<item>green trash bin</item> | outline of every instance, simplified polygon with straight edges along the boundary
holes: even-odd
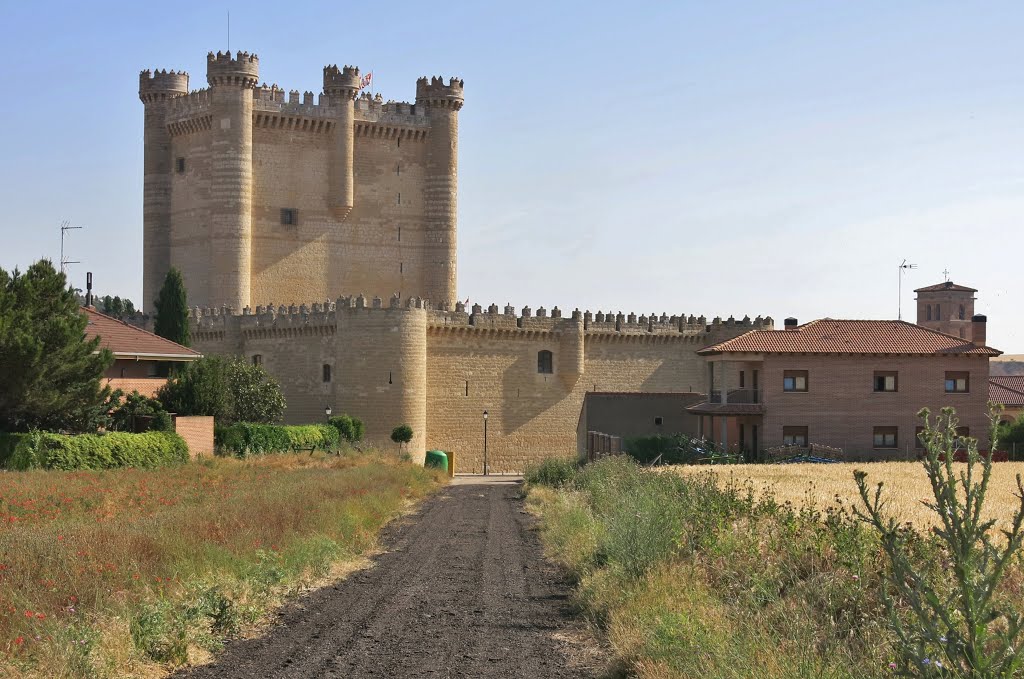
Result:
[[[445,452],[438,450],[431,450],[426,453],[425,464],[426,467],[431,467],[440,469],[447,473],[448,469],[448,457]]]

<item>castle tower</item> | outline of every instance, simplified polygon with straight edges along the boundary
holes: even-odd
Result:
[[[917,324],[935,330],[972,341],[972,329],[971,320],[974,315],[974,305],[976,289],[956,284],[951,281],[945,282],[917,289]]]
[[[361,86],[359,68],[347,65],[340,69],[336,65],[323,67],[323,90],[328,99],[329,106],[336,110],[337,119],[334,129],[334,138],[329,161],[330,190],[328,203],[334,216],[343,220],[351,211],[354,205],[354,100]]]
[[[416,95],[416,106],[425,108],[431,127],[427,148],[428,157],[423,196],[425,217],[426,269],[424,296],[435,302],[453,302],[457,300],[457,268],[456,235],[457,221],[458,113],[463,105],[463,81],[451,78],[446,86],[441,78],[435,77],[429,80],[424,77],[417,80]]]
[[[239,51],[234,59],[230,53],[211,53],[207,56],[207,79],[210,86],[212,123],[210,189],[211,198],[208,303],[212,306],[228,306],[239,311],[250,304],[250,286],[252,249],[253,91],[258,81],[258,56]]]
[[[171,197],[172,164],[171,139],[165,123],[167,104],[170,99],[187,94],[189,90],[189,77],[187,73],[162,70],[153,72],[145,70],[140,73],[139,96],[145,107],[144,129],[143,250],[145,266],[141,307],[148,310],[156,298],[170,265]]]
[[[407,449],[414,461],[422,464],[426,448],[427,356],[427,313],[419,300],[409,299],[404,306],[395,297],[386,309],[377,297],[370,304],[361,296],[355,300],[355,306],[341,306],[337,308],[338,365],[342,366],[336,388],[339,412],[368,413],[366,440],[384,449],[394,445],[389,438],[394,427],[404,423],[412,428],[414,436]]]

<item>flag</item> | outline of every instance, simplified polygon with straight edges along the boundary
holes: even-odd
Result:
[[[364,89],[370,86],[372,81],[373,75],[372,71],[367,73],[361,79],[360,89]]]

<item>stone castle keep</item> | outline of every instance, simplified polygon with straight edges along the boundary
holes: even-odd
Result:
[[[420,79],[416,84],[416,104],[387,102],[359,93],[361,77],[357,67],[324,67],[322,95],[259,85],[259,58],[241,51],[235,56],[212,52],[207,58],[207,89],[190,92],[187,72],[142,71],[138,93],[145,107],[144,200],[144,306],[152,303],[171,265],[182,271],[191,302],[204,306],[227,306],[236,311],[270,301],[323,299],[347,290],[386,297],[396,293],[452,302],[456,296],[456,201],[458,114],[463,102],[463,84],[460,80]]]
[[[707,368],[696,350],[755,328],[772,328],[772,318],[714,320],[682,315],[587,312],[472,305],[456,302],[456,208],[458,113],[463,104],[463,82],[421,78],[416,84],[416,103],[393,103],[361,93],[358,68],[325,66],[322,95],[258,85],[258,57],[243,52],[207,55],[207,89],[189,93],[189,75],[179,72],[141,72],[139,93],[145,107],[144,256],[144,304],[151,304],[170,266],[181,269],[193,309],[193,347],[207,354],[239,355],[264,366],[281,384],[288,402],[287,422],[322,422],[325,406],[363,418],[368,440],[388,447],[391,428],[407,422],[416,434],[410,448],[416,457],[433,448],[455,451],[459,470],[480,471],[484,447],[482,413],[488,410],[488,454],[491,471],[519,471],[532,460],[576,453],[576,429],[586,392],[702,392]]]

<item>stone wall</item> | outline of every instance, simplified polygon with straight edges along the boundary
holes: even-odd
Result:
[[[706,367],[697,350],[749,330],[772,327],[772,319],[712,320],[692,317],[576,312],[565,318],[557,309],[517,312],[510,307],[434,309],[418,298],[367,299],[361,296],[298,307],[256,308],[256,313],[237,315],[215,309],[193,310],[192,346],[205,354],[241,355],[248,361],[258,360],[281,384],[288,404],[284,420],[290,424],[322,421],[325,407],[360,417],[367,424],[367,440],[386,449],[395,448],[388,435],[397,424],[408,423],[416,435],[408,449],[418,461],[426,449],[454,450],[462,472],[480,472],[483,460],[483,410],[488,410],[488,456],[491,471],[516,472],[545,457],[573,455],[576,449],[576,428],[587,391],[685,393],[705,390]],[[539,372],[538,352],[552,352],[552,373]],[[330,381],[325,381],[324,365],[331,366]]]

